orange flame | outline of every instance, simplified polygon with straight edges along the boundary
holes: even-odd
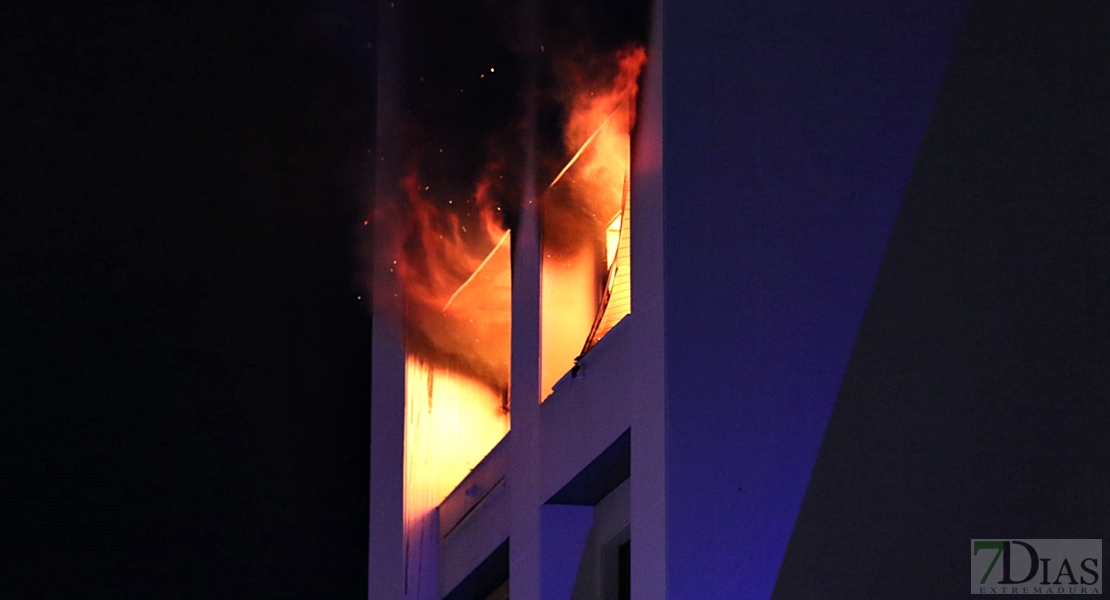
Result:
[[[573,158],[555,179],[543,197],[542,354],[541,381],[545,394],[572,367],[595,322],[611,261],[610,224],[619,223],[630,165],[630,136],[635,118],[635,101],[638,90],[637,79],[648,57],[642,46],[633,46],[603,59],[580,64],[567,63],[560,66],[560,78],[566,89],[563,101],[568,116],[564,129],[564,144]]]
[[[499,168],[492,164],[480,180],[469,202],[476,221],[468,227],[458,211],[440,209],[423,195],[424,190],[416,173],[409,173],[402,182],[410,213],[397,271],[405,298],[406,343],[410,351],[422,356],[424,360],[468,374],[500,391],[508,390],[511,313],[511,279],[508,231],[501,225],[492,196],[496,188],[493,176]]]
[[[453,371],[430,365],[410,354],[406,359],[406,406],[404,479],[405,575],[410,587],[419,586],[421,573],[435,572],[434,556],[439,542],[434,510],[452,490],[493,448],[509,430],[509,415],[499,408],[500,395],[489,386]]]
[[[404,324],[406,351],[404,480],[405,556],[406,581],[419,587],[420,575],[435,567],[428,563],[438,544],[433,510],[509,430],[508,394],[511,318],[511,261],[509,234],[500,223],[493,197],[497,191],[499,165],[488,166],[471,197],[458,204],[469,206],[473,219],[466,220],[463,211],[443,209],[426,197],[418,174],[413,170],[401,181],[408,208],[407,229],[399,240],[396,272],[404,297]]]
[[[434,508],[509,430],[508,395],[511,348],[511,256],[509,235],[500,218],[500,202],[507,199],[501,184],[504,163],[490,162],[467,198],[454,199],[451,209],[433,201],[415,168],[400,180],[406,214],[396,240],[390,266],[398,281],[406,351],[405,512],[408,578],[416,577],[426,556],[434,555]],[[543,196],[542,380],[546,387],[567,370],[591,331],[609,264],[613,262],[613,223],[618,223],[630,160],[630,140],[639,72],[647,58],[642,47],[634,47],[585,66],[565,64],[561,72],[567,118],[563,140],[573,159]],[[471,211],[455,210],[460,203]]]

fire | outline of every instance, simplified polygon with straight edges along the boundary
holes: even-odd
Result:
[[[433,509],[462,480],[509,430],[509,414],[500,409],[501,394],[483,383],[451,370],[431,365],[410,354],[406,359],[406,447],[410,460],[406,460],[406,504],[413,514]]]
[[[501,394],[486,384],[452,370],[432,365],[411,354],[406,358],[406,386],[404,488],[404,507],[406,540],[406,579],[419,586],[420,574],[435,569],[434,564],[423,564],[433,555],[438,544],[438,530],[433,511],[448,494],[509,430],[509,414],[500,408]]]
[[[638,77],[647,57],[643,48],[635,45],[603,60],[588,64],[564,64],[560,71],[566,93],[563,102],[568,115],[564,130],[564,144],[571,159],[565,168],[560,171],[543,197],[542,350],[541,382],[545,393],[572,367],[577,357],[631,309],[627,290],[630,280],[627,242],[629,238],[628,193],[631,130],[634,124]],[[620,302],[609,304],[614,294],[620,295]]]
[[[427,191],[416,173],[409,174],[402,182],[410,210],[409,227],[397,271],[405,296],[404,309],[407,347],[427,361],[465,373],[501,392],[508,389],[511,315],[511,261],[509,234],[495,215],[495,203],[490,197],[494,187],[491,167],[477,185],[470,203],[476,213],[476,225],[468,228],[459,212],[440,209],[422,194]]]
[[[505,202],[520,202],[505,188],[506,162],[490,160],[467,195],[449,198],[438,183],[424,181],[415,166],[399,181],[404,206],[388,222],[405,224],[386,231],[394,235],[389,268],[398,280],[398,298],[386,299],[400,316],[406,349],[404,492],[407,578],[416,582],[436,544],[434,509],[510,429],[509,394],[511,343],[511,237],[501,218]],[[626,303],[615,312],[602,306],[614,293],[613,281],[628,281],[628,181],[630,161],[630,133],[635,116],[636,81],[647,55],[636,46],[589,65],[563,65],[561,87],[566,115],[564,138],[568,162],[541,198],[543,238],[542,290],[542,381],[546,390],[572,366],[575,356],[629,310]],[[389,310],[383,299],[375,298],[378,310]]]
[[[446,201],[451,210],[427,197],[431,187],[423,184],[415,169],[401,181],[408,211],[406,229],[398,241],[395,271],[403,294],[404,333],[406,346],[404,480],[404,502],[407,582],[419,588],[422,574],[435,567],[427,563],[438,543],[434,509],[510,429],[508,398],[511,318],[511,272],[510,235],[495,216],[499,165],[489,165],[469,198]],[[470,220],[462,206],[470,206]]]

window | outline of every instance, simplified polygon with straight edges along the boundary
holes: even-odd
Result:
[[[617,600],[631,600],[631,562],[630,547],[631,541],[629,540],[620,545],[617,549]]]

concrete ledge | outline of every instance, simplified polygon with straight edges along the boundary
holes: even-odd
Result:
[[[488,564],[504,546],[506,578],[510,516],[507,472],[510,453],[510,432],[448,496],[439,507],[440,534],[438,587],[440,598],[453,598],[460,589],[482,588],[489,582],[494,590],[502,581],[486,581],[500,578],[499,563]]]
[[[636,324],[634,314],[624,318],[589,352],[579,360],[577,371],[569,373],[556,384],[553,392],[540,407],[541,484],[539,502],[547,501],[582,472],[631,426],[631,396],[629,383],[637,372],[630,346],[630,332]]]

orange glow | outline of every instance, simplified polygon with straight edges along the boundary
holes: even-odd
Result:
[[[614,262],[616,257],[621,235],[621,226],[622,222],[621,215],[617,214],[609,224],[606,229],[606,262],[607,268],[612,268]]]
[[[624,206],[621,213],[610,224],[606,231],[607,267],[607,276],[605,288],[598,312],[585,347],[585,352],[600,340],[625,316],[631,313],[630,240],[630,206],[628,192],[626,188]]]
[[[566,64],[560,69],[567,119],[564,129],[564,142],[571,159],[542,196],[543,226],[541,383],[544,396],[573,365],[576,358],[630,310],[630,262],[627,255],[629,232],[628,182],[630,175],[630,135],[635,119],[635,101],[638,90],[637,80],[647,57],[642,46],[621,51],[594,64]],[[608,299],[618,292],[624,294],[620,303],[609,304]]]
[[[470,202],[476,223],[467,228],[459,212],[438,207],[422,195],[427,191],[414,173],[403,180],[409,208],[409,230],[399,253],[401,259],[396,269],[405,296],[404,314],[407,349],[429,361],[469,375],[499,390],[508,390],[511,329],[511,257],[508,231],[501,226],[491,195],[493,169],[478,183]]]
[[[551,388],[574,363],[593,322],[599,299],[594,279],[596,258],[591,248],[583,247],[574,255],[563,253],[557,256],[544,255],[542,282],[542,296],[541,381],[544,394],[550,393]]]
[[[406,581],[416,583],[432,568],[437,540],[435,509],[510,429],[509,392],[511,346],[511,237],[501,221],[501,202],[518,200],[505,197],[503,164],[488,164],[468,196],[447,198],[412,170],[400,181],[404,200],[390,220],[404,225],[390,230],[392,254],[386,267],[396,280],[400,293],[375,305],[390,306],[401,319],[406,352],[404,482]],[[566,151],[573,157],[542,197],[543,251],[541,309],[542,381],[545,391],[572,366],[574,360],[597,331],[613,291],[614,272],[627,276],[628,202],[630,132],[634,118],[636,79],[646,59],[643,48],[634,48],[609,57],[590,73],[567,68],[563,89],[572,91],[565,100],[568,118],[564,128]]]
[[[437,506],[448,494],[509,430],[509,414],[502,407],[503,394],[479,381],[448,369],[433,366],[410,354],[406,359],[406,440],[405,481],[407,514],[416,516]]]
[[[402,293],[404,338],[406,346],[404,480],[405,557],[406,581],[419,587],[423,573],[434,572],[435,548],[439,538],[434,509],[510,429],[508,393],[511,333],[511,237],[495,215],[500,210],[492,197],[497,191],[498,165],[489,165],[469,198],[441,199],[436,204],[428,195],[430,189],[414,171],[403,179],[407,227],[396,241],[392,266]]]
[[[423,569],[434,569],[435,565],[429,562],[435,552],[432,545],[438,544],[438,530],[433,511],[456,485],[477,465],[509,430],[509,413],[503,406],[503,393],[480,381],[449,369],[434,366],[409,353],[406,359],[406,408],[404,472],[404,510],[406,545],[406,576],[410,581],[417,582]]]

